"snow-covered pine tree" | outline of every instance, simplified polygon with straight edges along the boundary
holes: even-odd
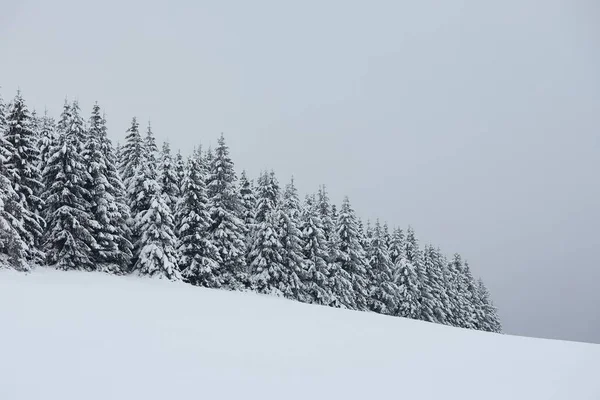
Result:
[[[407,244],[405,239],[401,230],[397,229],[394,233],[391,244],[392,254],[395,259],[394,266],[396,284],[399,289],[399,299],[398,316],[414,319],[418,319],[420,315],[420,298],[421,296],[419,279],[415,265],[407,259],[407,250],[411,250],[411,258],[415,258],[412,248],[412,244]]]
[[[194,285],[215,288],[219,288],[222,284],[219,270],[221,261],[219,252],[210,239],[208,230],[212,222],[209,211],[209,203],[206,191],[205,178],[205,171],[197,158],[193,156],[189,158],[182,189],[183,196],[178,206],[177,217],[177,231],[179,238],[179,252],[180,256],[179,263],[180,270],[184,279]]]
[[[292,177],[290,184],[286,185],[281,204],[277,211],[278,219],[277,224],[279,239],[282,245],[282,258],[281,263],[285,271],[285,275],[281,280],[281,284],[279,290],[288,298],[298,300],[304,302],[309,302],[303,283],[305,279],[304,274],[306,270],[304,264],[300,226],[300,218],[301,214],[298,194]]]
[[[250,268],[250,284],[253,289],[263,293],[282,294],[279,288],[284,286],[287,279],[282,262],[283,247],[280,241],[277,226],[277,216],[276,212],[279,200],[279,184],[273,172],[269,173],[263,173],[258,181],[257,194],[257,204],[255,218],[255,223],[252,234],[252,239],[249,249],[247,262]]]
[[[231,289],[241,289],[248,283],[245,260],[246,249],[243,222],[239,216],[239,194],[236,184],[236,177],[233,163],[229,155],[229,150],[221,134],[214,156],[210,157],[209,172],[207,179],[207,191],[210,203],[210,211],[212,223],[209,229],[210,238],[212,242],[219,250],[222,264],[220,270],[221,274],[218,278],[223,280],[225,286]]]
[[[160,157],[159,170],[159,182],[162,193],[166,195],[165,199],[166,199],[170,208],[175,212],[179,199],[179,192],[180,192],[176,167],[173,162],[173,160],[168,142],[163,142],[162,151]]]
[[[77,101],[70,106],[66,103],[59,122],[59,131],[43,174],[46,190],[43,196],[46,200],[46,209],[45,214],[48,218],[44,241],[47,262],[61,269],[83,269],[90,270],[94,269],[93,253],[96,243],[91,232],[98,228],[91,212],[90,195],[85,186],[91,179],[86,167],[83,155],[83,140],[86,134],[83,120],[80,115]]]
[[[120,166],[120,173],[127,192],[129,195],[129,203],[133,217],[141,210],[137,209],[137,195],[132,189],[135,176],[139,168],[143,165],[145,157],[145,147],[139,131],[139,125],[135,116],[133,118],[131,124],[126,133],[125,142],[121,149],[120,154],[121,161]]]
[[[320,218],[322,222],[323,228],[323,232],[326,242],[329,243],[330,241],[330,237],[334,231],[334,222],[331,216],[331,206],[330,201],[327,190],[325,184],[319,187],[317,195],[317,206]]]
[[[384,244],[387,248],[389,253],[391,245],[391,236],[387,222],[384,222],[383,226],[382,227],[382,232],[383,242]]]
[[[483,281],[479,278],[477,285],[477,290],[482,307],[483,311],[483,320],[481,325],[481,329],[487,331],[491,332],[502,333],[502,326],[498,315],[497,310],[491,299],[489,292]]]
[[[178,150],[175,159],[175,174],[177,181],[177,194],[180,199],[183,195],[183,187],[186,174],[186,165],[180,150]]]
[[[157,173],[158,163],[157,161],[158,157],[158,148],[156,144],[156,140],[151,125],[150,120],[148,123],[146,136],[144,137],[145,154],[149,167],[154,167],[156,173]]]
[[[385,242],[384,233],[379,220],[377,220],[373,231],[372,238],[367,255],[369,266],[367,274],[370,287],[369,290],[370,296],[369,303],[369,307],[372,311],[383,314],[394,315],[398,308],[398,288],[393,279],[393,269]]]
[[[128,208],[123,204],[124,190],[116,169],[114,156],[111,145],[106,133],[106,120],[101,114],[99,105],[96,103],[93,107],[88,126],[88,133],[84,147],[83,156],[91,179],[88,183],[86,188],[91,197],[91,212],[98,225],[91,232],[97,244],[93,251],[93,256],[96,269],[107,272],[120,273],[126,270],[131,256],[131,244],[129,240],[129,230],[126,224],[128,217]]]
[[[306,272],[303,274],[305,278],[304,286],[310,303],[325,305],[330,305],[332,301],[331,289],[329,285],[329,274],[327,260],[327,248],[315,195],[306,197],[301,220],[301,224],[300,229],[302,234],[303,246],[303,250]]]
[[[258,180],[256,199],[256,211],[254,217],[255,224],[259,224],[266,220],[269,213],[276,209],[278,205],[280,193],[279,184],[273,171],[269,173],[262,173]]]
[[[390,240],[389,251],[391,261],[395,266],[398,260],[398,259],[405,256],[405,240],[403,231],[399,228],[395,228],[392,233]]]
[[[51,144],[54,140],[56,135],[56,124],[53,118],[49,116],[46,109],[44,116],[41,119],[41,123],[39,135],[37,145],[40,152],[39,163],[39,168],[41,172],[48,161]]]
[[[454,325],[459,327],[473,329],[472,319],[473,311],[470,301],[468,291],[467,279],[465,274],[464,265],[460,254],[456,253],[453,259],[448,266],[450,280],[449,287],[449,295],[451,300]]]
[[[144,211],[138,221],[140,228],[141,236],[138,243],[139,255],[133,268],[134,272],[140,275],[147,275],[161,279],[180,280],[181,276],[178,266],[177,240],[173,231],[174,225],[174,219],[171,210],[168,205],[167,195],[161,192],[159,185],[155,180],[150,180],[146,182],[151,198],[149,210]]]
[[[419,304],[421,303],[422,293],[423,288],[426,277],[425,267],[423,261],[423,255],[421,250],[413,228],[410,226],[408,226],[405,242],[405,256],[408,262],[411,263],[414,268],[418,278],[417,284],[419,291]]]
[[[39,168],[40,162],[40,155],[37,145],[37,137],[33,129],[31,115],[19,91],[8,109],[6,118],[7,126],[4,137],[12,147],[12,152],[7,157],[5,165],[13,188],[18,194],[23,205],[23,212],[21,216],[23,223],[23,228],[20,232],[23,240],[27,245],[27,259],[39,262],[44,258],[40,249],[41,241],[45,226],[45,222],[41,215],[44,201],[39,196],[43,189],[41,173]]]
[[[363,311],[369,310],[369,300],[370,296],[367,273],[368,264],[365,252],[361,244],[361,235],[354,210],[352,208],[348,197],[345,197],[340,210],[336,225],[336,241],[335,246],[336,250],[337,260],[343,270],[350,276],[352,289],[348,296],[351,300],[347,307]]]
[[[21,216],[23,213],[23,206],[9,179],[5,164],[8,157],[14,151],[11,145],[5,139],[5,133],[7,129],[5,114],[6,107],[0,95],[0,252],[7,255],[9,264],[17,270],[23,271],[27,271],[31,268],[26,261],[27,249],[27,245],[22,239],[18,228],[22,229],[22,223]]]
[[[108,138],[106,124],[106,118],[103,114],[100,133],[100,148],[105,157],[107,166],[106,175],[108,183],[107,190],[112,195],[117,207],[117,213],[111,216],[112,224],[115,231],[113,237],[117,246],[118,251],[113,256],[112,262],[120,266],[120,270],[124,272],[129,269],[133,250],[132,235],[129,223],[131,218],[130,208],[127,204],[127,193],[125,187],[118,170],[119,163],[118,154],[115,150],[110,139]]]
[[[244,226],[244,233],[246,240],[247,247],[251,245],[252,241],[251,233],[255,222],[254,216],[256,211],[256,201],[255,190],[251,182],[247,177],[246,172],[242,171],[239,181],[241,216]]]
[[[465,294],[468,306],[467,323],[471,329],[478,329],[477,320],[477,311],[480,307],[479,302],[479,296],[477,290],[477,284],[471,272],[468,262],[465,260],[463,268],[464,276]]]
[[[448,301],[443,273],[443,264],[440,262],[441,258],[438,252],[433,246],[430,245],[425,247],[423,254],[423,261],[425,273],[425,277],[421,292],[422,298],[420,310],[421,314],[420,319],[426,321],[445,324],[446,320],[446,314],[448,307]]]
[[[117,164],[117,170],[120,171],[120,166],[121,166],[123,162],[122,157],[122,147],[120,143],[121,142],[117,142],[114,148],[114,156],[116,160]]]

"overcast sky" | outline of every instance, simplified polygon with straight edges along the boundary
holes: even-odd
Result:
[[[0,84],[5,101],[11,99],[19,86],[30,107],[57,115],[66,96],[79,99],[86,115],[97,100],[107,113],[111,138],[122,141],[132,115],[144,122],[150,119],[159,141],[166,140],[187,153],[195,144],[213,145],[220,132],[224,132],[238,170],[245,169],[254,177],[264,168],[274,169],[283,184],[293,175],[303,194],[325,184],[338,204],[346,193],[361,217],[388,221],[390,225],[413,226],[422,242],[438,245],[446,253],[460,252],[488,285],[496,301],[507,333],[553,338],[600,342],[600,3],[594,0],[424,1],[130,1],[0,0]]]

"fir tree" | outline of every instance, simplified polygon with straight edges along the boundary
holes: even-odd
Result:
[[[180,192],[176,167],[173,163],[170,147],[168,143],[164,141],[160,159],[160,167],[159,182],[162,194],[164,194],[169,206],[174,211],[179,199],[179,192]]]
[[[440,257],[437,251],[431,246],[426,246],[423,255],[423,260],[425,275],[421,291],[421,296],[420,319],[431,322],[441,323],[445,323],[446,319],[446,311],[448,304],[443,273],[443,265],[440,261]]]
[[[410,252],[412,260],[416,259],[413,249],[414,242],[407,244],[401,230],[397,229],[392,238],[391,248],[395,259],[394,266],[396,284],[399,290],[398,295],[399,300],[398,315],[407,318],[416,319],[420,317],[420,302],[421,296],[419,279],[417,269],[413,263],[408,258],[406,254]]]
[[[307,295],[303,283],[305,279],[304,275],[305,269],[302,251],[302,245],[301,232],[299,228],[301,215],[298,194],[293,179],[286,187],[284,192],[281,206],[277,209],[278,221],[278,233],[279,239],[282,245],[282,258],[281,262],[285,274],[280,281],[279,289],[286,297],[304,302],[308,302]]]
[[[238,215],[240,207],[233,162],[229,156],[229,150],[225,143],[223,135],[220,136],[214,157],[210,157],[209,172],[207,180],[207,190],[211,206],[210,211],[212,221],[209,232],[212,243],[219,249],[221,261],[220,276],[226,286],[232,289],[239,289],[247,284],[245,257],[246,251],[243,222]]]
[[[138,208],[138,201],[137,194],[134,188],[137,171],[143,166],[145,159],[145,148],[144,143],[139,132],[139,125],[136,118],[133,117],[130,128],[127,130],[127,134],[125,140],[125,144],[122,148],[120,154],[121,158],[120,169],[120,173],[127,192],[129,196],[129,201],[131,212],[133,216],[147,208],[141,209]]]
[[[254,188],[251,181],[247,177],[245,171],[242,171],[239,182],[240,194],[241,219],[242,219],[244,227],[244,234],[246,237],[246,242],[249,247],[251,243],[251,234],[255,221],[254,217],[256,210],[256,197],[254,192]]]
[[[485,331],[500,333],[502,332],[502,328],[500,320],[498,316],[497,309],[491,300],[490,295],[488,290],[481,279],[479,279],[477,285],[477,292],[481,303],[482,309],[482,318],[480,328]]]
[[[173,230],[174,222],[172,213],[167,203],[168,201],[166,194],[160,192],[159,184],[155,181],[148,181],[147,185],[151,194],[150,208],[144,212],[139,221],[142,233],[138,243],[139,255],[133,268],[136,273],[140,275],[147,275],[161,279],[180,280],[181,276],[177,264],[178,259],[177,246],[177,241]]]
[[[0,251],[9,257],[9,265],[18,270],[27,272],[30,268],[26,261],[27,249],[27,245],[22,239],[20,233],[22,226],[23,205],[20,200],[19,196],[15,191],[10,180],[7,178],[8,174],[5,164],[7,159],[13,152],[12,146],[5,139],[5,133],[7,129],[7,124],[5,116],[5,105],[0,95]]]
[[[258,182],[257,195],[257,204],[253,234],[248,256],[248,264],[250,268],[250,282],[253,289],[263,293],[281,294],[279,288],[285,285],[286,278],[284,268],[282,263],[283,259],[282,255],[283,247],[279,239],[276,211],[279,197],[279,184],[273,172],[262,174]]]
[[[453,325],[464,328],[473,328],[472,319],[474,311],[470,302],[470,296],[468,292],[468,285],[463,262],[461,256],[457,253],[449,264],[448,268],[450,280],[449,285],[449,293],[452,307],[451,309],[453,316],[452,321]]]
[[[40,132],[38,138],[37,146],[38,146],[40,152],[39,163],[39,169],[43,170],[49,158],[50,148],[51,150],[51,144],[55,141],[56,133],[56,124],[53,118],[49,116],[48,117],[47,110],[41,120]]]
[[[158,149],[155,137],[151,127],[151,123],[149,121],[148,123],[146,136],[144,139],[145,155],[149,166],[154,168],[154,173],[156,173],[158,162],[157,163]]]
[[[367,273],[369,278],[370,290],[370,295],[369,308],[373,311],[383,314],[394,315],[398,307],[398,288],[393,279],[393,268],[385,242],[384,233],[379,221],[377,221],[374,228],[371,242],[369,248],[368,257],[369,267]]]
[[[216,288],[221,287],[222,283],[219,270],[221,261],[219,251],[209,239],[209,228],[212,222],[210,217],[208,200],[205,183],[205,172],[198,159],[191,157],[188,162],[187,172],[183,182],[183,196],[178,207],[177,218],[178,223],[177,232],[180,239],[179,246],[180,259],[179,266],[185,280],[195,285]]]
[[[390,259],[393,264],[396,265],[398,260],[402,257],[406,258],[405,257],[405,240],[403,231],[399,228],[395,228],[391,236],[390,240],[389,249]]]
[[[126,225],[128,210],[122,203],[124,190],[115,168],[115,161],[110,142],[106,134],[106,119],[101,115],[99,106],[95,103],[89,122],[89,131],[83,152],[83,156],[90,178],[86,188],[91,197],[91,212],[97,224],[91,233],[95,240],[96,246],[93,250],[93,255],[97,270],[118,273],[126,269],[131,255],[131,245],[128,238],[129,231]]]
[[[19,92],[9,107],[6,119],[7,127],[5,134],[5,139],[12,147],[12,151],[8,155],[5,163],[9,178],[14,189],[17,193],[23,206],[23,212],[21,216],[23,223],[23,228],[20,233],[23,240],[27,246],[27,259],[41,261],[42,255],[39,249],[45,226],[45,222],[41,215],[43,207],[43,202],[39,195],[43,189],[42,177],[39,167],[40,154],[37,145],[37,137],[33,129],[31,116],[20,93]]]
[[[364,311],[369,309],[369,290],[367,274],[368,265],[366,255],[361,244],[361,235],[355,214],[350,204],[348,197],[345,197],[343,201],[337,221],[336,228],[336,241],[335,245],[337,252],[337,261],[341,267],[350,277],[352,288],[350,292],[345,296],[349,299],[347,307]]]
[[[329,274],[327,260],[327,251],[322,224],[316,202],[314,196],[307,196],[303,212],[300,230],[302,231],[303,250],[306,272],[303,274],[306,280],[304,284],[309,302],[317,304],[326,305],[331,304],[332,300],[331,290],[329,284]]]
[[[56,142],[52,147],[49,160],[43,173],[46,190],[43,196],[46,200],[46,213],[48,220],[44,240],[44,246],[48,263],[62,269],[85,269],[90,270],[94,267],[92,250],[97,246],[91,232],[99,227],[91,215],[90,194],[85,186],[91,179],[85,165],[85,161],[83,157],[83,140],[85,136],[84,123],[79,114],[79,106],[75,101],[71,106],[65,105],[59,124],[60,129]]]
[[[182,155],[179,149],[175,158],[175,171],[177,190],[177,195],[180,199],[183,195],[183,190],[184,182],[186,175],[186,166]]]

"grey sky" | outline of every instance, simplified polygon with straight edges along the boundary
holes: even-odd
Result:
[[[10,100],[19,86],[30,106],[58,115],[65,96],[78,97],[86,115],[96,100],[107,110],[111,137],[121,141],[133,114],[143,121],[150,118],[159,141],[168,139],[174,147],[189,150],[193,145],[214,143],[223,130],[239,172],[244,167],[253,177],[263,168],[273,168],[283,183],[293,174],[303,194],[325,183],[336,203],[347,193],[361,217],[386,219],[391,225],[413,225],[421,241],[437,244],[448,254],[459,250],[488,285],[500,309],[507,333],[600,342],[599,282],[600,210],[600,4],[596,1],[326,1],[111,1],[98,2],[33,0],[14,2],[0,0],[0,83],[5,100]]]

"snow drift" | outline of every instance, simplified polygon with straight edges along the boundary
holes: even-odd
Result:
[[[205,289],[179,283],[131,277],[117,277],[99,273],[67,272],[39,269],[27,275],[0,269],[0,400],[28,399],[340,399],[563,399],[600,399],[600,345],[508,336],[460,329],[386,316],[307,305],[272,297]]]

